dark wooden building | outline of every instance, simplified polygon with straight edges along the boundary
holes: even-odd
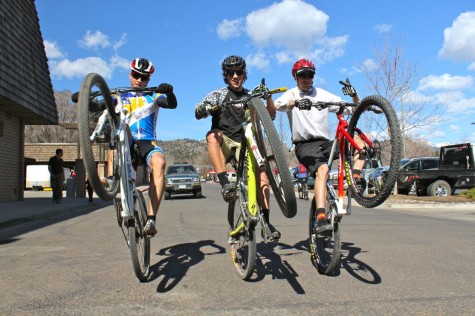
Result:
[[[53,125],[58,124],[58,116],[44,44],[34,0],[0,0],[0,149],[0,201],[23,200],[24,166],[24,125]]]

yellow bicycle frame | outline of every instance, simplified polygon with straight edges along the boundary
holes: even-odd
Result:
[[[245,126],[246,132],[245,134],[247,140],[246,144],[247,158],[247,210],[251,217],[256,218],[259,216],[259,209],[257,197],[257,178],[255,170],[256,166],[256,161],[253,150],[253,146],[257,149],[252,131],[251,133],[247,132],[247,131],[251,131],[252,127],[250,123]],[[232,236],[240,232],[244,227],[245,223],[241,221],[241,224],[229,233]]]

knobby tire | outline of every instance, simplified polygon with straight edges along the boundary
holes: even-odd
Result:
[[[231,200],[228,204],[228,219],[230,226],[230,231],[234,231],[240,225],[244,224],[245,227],[241,230],[241,233],[237,236],[234,243],[230,243],[230,252],[236,272],[241,279],[248,280],[253,274],[256,262],[256,247],[255,224],[249,224],[242,214],[247,211],[240,209],[247,204],[245,196],[242,195],[247,193],[242,191],[238,188],[236,192],[236,199]],[[241,185],[238,181],[237,186]]]
[[[89,109],[89,103],[91,99],[95,97],[95,94],[99,93],[104,102],[109,113],[108,123],[111,129],[109,134],[113,135],[116,126],[117,118],[108,86],[103,78],[99,74],[91,73],[86,76],[82,82],[79,94],[78,109],[78,126],[80,146],[86,172],[89,180],[95,192],[101,199],[109,201],[115,197],[119,189],[119,181],[118,177],[114,177],[112,182],[108,186],[104,186],[101,181],[97,168],[94,152],[97,152],[98,146],[103,145],[89,139],[97,124],[97,121],[102,112],[91,112]]]
[[[379,148],[375,151],[381,154],[379,158],[383,165],[389,165],[389,169],[379,192],[370,193],[357,187],[355,179],[352,178],[350,188],[352,196],[357,203],[367,208],[373,208],[383,203],[389,196],[394,188],[398,173],[402,150],[402,144],[400,127],[397,115],[394,109],[389,102],[380,96],[373,95],[364,98],[354,112],[350,120],[348,130],[349,133],[353,138],[357,127],[364,132],[371,133],[370,140],[376,139],[375,143]],[[344,156],[351,167],[355,161],[354,156],[354,149],[348,141],[348,149]],[[383,112],[377,114],[368,109],[377,109]]]
[[[256,142],[260,152],[266,160],[265,170],[275,197],[282,212],[285,217],[290,218],[294,217],[297,212],[297,203],[294,188],[288,167],[289,165],[281,143],[272,120],[261,98],[251,98],[250,103],[251,121],[255,130]],[[277,174],[273,173],[276,168]]]
[[[335,221],[333,231],[331,235],[318,236],[315,234],[317,219],[317,211],[315,198],[313,198],[309,215],[309,245],[312,263],[320,274],[328,275],[332,275],[335,269],[339,265],[341,254],[341,228],[337,219]],[[336,208],[336,205],[334,201],[327,198],[326,209],[327,219],[331,221],[331,208]]]
[[[135,275],[141,281],[146,281],[149,275],[150,259],[150,237],[144,234],[144,228],[147,218],[147,211],[145,201],[142,192],[137,189],[134,193],[134,208],[133,212],[134,216],[134,225],[128,225],[128,237],[130,254]]]

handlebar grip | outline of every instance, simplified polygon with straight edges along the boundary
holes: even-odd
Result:
[[[271,94],[279,93],[287,91],[287,88],[285,87],[279,87],[281,88],[277,88],[269,91],[270,95]]]

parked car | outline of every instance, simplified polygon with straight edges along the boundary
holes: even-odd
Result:
[[[374,169],[368,176],[368,189],[373,192],[376,193],[380,191],[385,180],[388,169],[389,171],[389,166],[384,166]]]
[[[165,199],[170,199],[172,195],[179,194],[193,194],[193,198],[202,197],[202,189],[200,179],[195,167],[190,164],[176,164],[168,167],[165,177],[166,178],[165,195]]]
[[[409,159],[406,163],[401,166],[399,170],[399,174],[397,182],[397,190],[398,194],[408,194],[415,189],[416,175],[413,173],[422,170],[436,170],[439,166],[439,157],[417,157]],[[422,190],[419,195],[423,195]],[[403,160],[400,161],[403,162]]]

